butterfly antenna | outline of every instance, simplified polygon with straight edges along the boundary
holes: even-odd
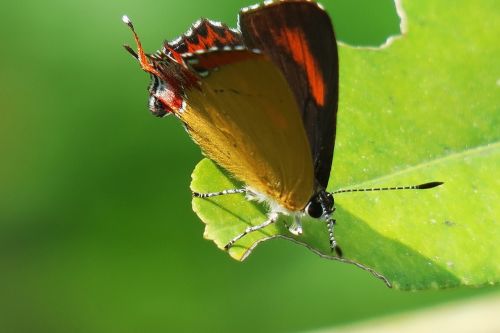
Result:
[[[157,75],[159,74],[150,61],[148,57],[144,51],[142,45],[132,22],[127,15],[122,15],[122,21],[131,29],[135,41],[137,46],[137,53],[128,45],[124,45],[124,48],[135,58],[139,61],[142,68],[146,71],[152,74]]]
[[[418,185],[404,186],[390,187],[372,188],[350,189],[342,189],[332,192],[332,194],[344,193],[351,192],[359,192],[378,191],[401,190],[411,190],[428,189],[436,187],[441,185],[445,183],[443,182],[430,182]]]

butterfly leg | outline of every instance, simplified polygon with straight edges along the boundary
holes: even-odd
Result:
[[[245,193],[248,191],[245,189],[227,189],[229,190],[225,190],[217,192],[206,193],[192,192],[192,196],[194,197],[203,198],[207,198],[224,195],[231,194]]]
[[[331,252],[335,252],[336,253],[338,257],[342,257],[342,252],[341,248],[337,245],[334,234],[334,228],[336,224],[336,220],[333,218],[331,216],[335,210],[335,208],[333,208],[332,212],[329,213],[325,215],[328,230],[329,234],[329,239]]]
[[[295,217],[294,215],[294,220],[292,224],[290,225],[286,225],[288,229],[292,234],[296,236],[301,235],[303,231],[302,224],[300,217],[296,215]]]
[[[264,228],[276,222],[278,218],[278,213],[273,212],[268,215],[268,219],[264,222],[261,224],[253,226],[247,227],[244,232],[235,237],[226,244],[224,248],[227,250],[233,246],[236,241],[237,241],[246,235],[250,233]]]

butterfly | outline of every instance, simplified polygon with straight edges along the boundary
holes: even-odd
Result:
[[[209,193],[193,193],[194,197],[203,198],[242,193],[250,200],[265,202],[269,208],[266,221],[258,225],[250,226],[230,240],[224,248],[229,249],[240,239],[249,233],[262,229],[276,222],[280,215],[292,216],[293,221],[288,230],[297,236],[302,233],[302,217],[307,216],[324,220],[327,226],[330,248],[339,256],[343,255],[334,235],[336,221],[333,216],[335,210],[334,193],[373,190],[424,189],[439,186],[439,181],[419,185],[387,188],[343,190],[331,193],[326,190],[330,176],[335,142],[339,79],[337,43],[330,17],[318,2],[303,0],[275,0],[244,8],[239,12],[238,29],[231,29],[227,25],[201,18],[185,33],[175,40],[164,43],[162,49],[153,54],[146,54],[129,18],[124,15],[123,20],[132,30],[137,47],[137,52],[125,44],[125,48],[151,76],[149,91],[149,109],[156,116],[174,115],[180,120],[193,140],[200,146],[204,154],[245,184],[245,188],[231,189]]]

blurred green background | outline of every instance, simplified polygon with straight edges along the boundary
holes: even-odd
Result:
[[[121,15],[128,14],[133,20],[146,49],[151,52],[159,48],[164,38],[172,39],[187,29],[192,22],[203,16],[235,26],[238,9],[254,3],[248,0],[132,1],[3,1],[0,28],[2,48],[0,55],[0,153],[0,332],[148,332],[173,331],[264,332],[299,331],[332,326],[493,291],[499,288],[478,290],[468,289],[408,293],[391,290],[367,273],[349,265],[322,260],[302,247],[280,240],[266,242],[244,263],[236,262],[202,237],[204,227],[191,210],[190,173],[202,156],[175,118],[155,119],[147,110],[147,76],[120,45],[133,42],[130,32],[121,21]],[[379,45],[389,36],[399,32],[399,21],[391,0],[336,1],[323,1],[333,20],[339,40],[356,45]]]

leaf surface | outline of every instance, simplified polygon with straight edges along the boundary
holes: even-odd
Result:
[[[500,183],[499,176],[500,154],[500,70],[498,37],[500,33],[500,3],[494,0],[455,1],[452,7],[447,1],[415,0],[398,3],[402,24],[403,36],[394,38],[384,47],[377,49],[362,48],[340,45],[340,97],[336,147],[329,189],[408,185],[432,181],[444,181],[445,185],[431,190],[351,193],[336,195],[336,239],[342,248],[346,261],[358,263],[383,275],[388,283],[397,288],[408,289],[442,288],[462,285],[477,286],[498,283],[500,275],[500,228],[499,221]],[[248,200],[242,194],[206,199],[193,199],[193,209],[206,224],[205,237],[214,241],[220,248],[250,225],[260,224],[265,220],[266,208]],[[330,259],[326,223],[307,218],[304,222],[304,233],[297,237],[289,233],[284,219],[260,232],[251,233],[236,243],[229,253],[234,259],[243,260],[260,241],[277,236],[291,239]],[[211,192],[244,186],[232,179],[212,162],[205,159],[199,163],[193,173],[192,190],[200,192]]]

